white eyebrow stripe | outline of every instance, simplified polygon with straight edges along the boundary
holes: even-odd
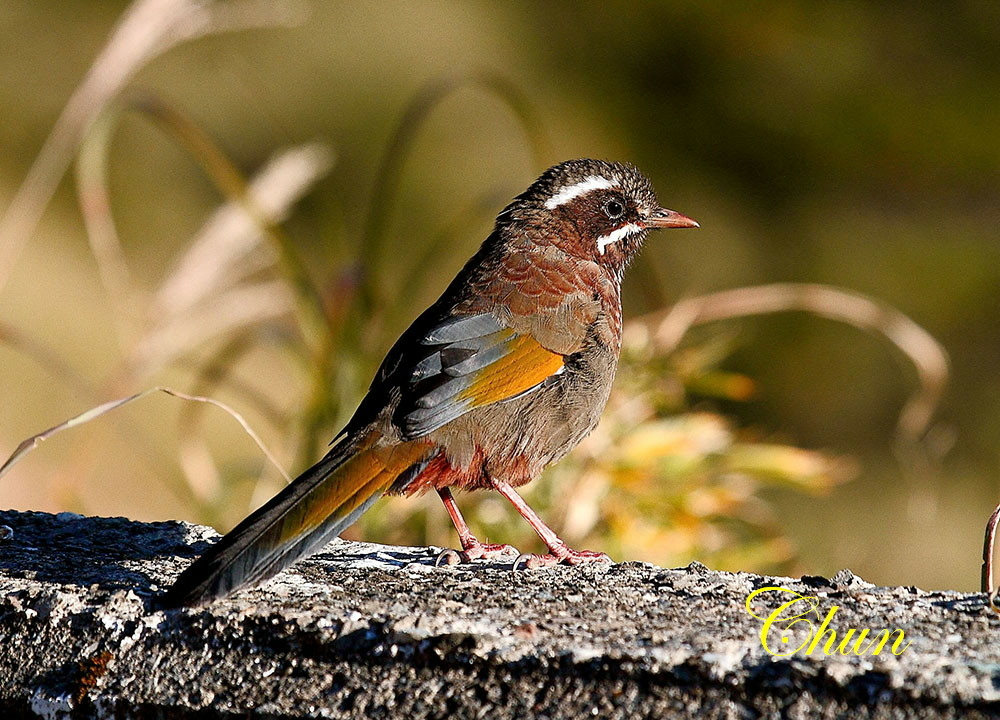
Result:
[[[572,200],[579,196],[594,190],[618,187],[618,183],[601,176],[591,176],[582,181],[563,188],[557,193],[547,200],[545,204],[546,208],[551,210]]]
[[[606,235],[602,236],[597,239],[597,247],[600,254],[604,255],[606,246],[617,242],[633,234],[641,232],[645,229],[641,226],[634,223],[628,223]]]

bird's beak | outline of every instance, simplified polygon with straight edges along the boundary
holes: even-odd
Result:
[[[698,222],[684,215],[668,209],[662,208],[658,208],[651,212],[647,218],[642,221],[643,226],[647,229],[680,228],[696,228],[700,227]]]

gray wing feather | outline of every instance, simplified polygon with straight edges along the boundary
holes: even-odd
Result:
[[[411,411],[403,418],[407,437],[416,438],[423,436],[443,426],[467,412],[470,406],[468,400],[454,403],[444,404],[429,408],[423,408]]]
[[[467,412],[471,406],[471,400],[460,398],[461,393],[475,381],[478,372],[512,352],[517,335],[490,313],[451,318],[429,330],[419,342],[431,352],[414,365],[403,388],[403,396],[396,414],[397,424],[402,428],[407,439],[414,439],[428,434]]]
[[[441,373],[442,369],[442,364],[440,352],[435,352],[419,362],[415,366],[410,379],[411,382],[417,382]]]
[[[492,314],[485,313],[476,315],[460,316],[446,320],[427,333],[421,342],[426,345],[446,344],[476,338],[496,332],[503,328]]]
[[[463,377],[453,377],[429,391],[416,398],[415,405],[420,408],[431,408],[439,405],[444,402],[453,398],[469,385],[467,378]]]
[[[497,361],[511,352],[509,345],[502,343],[490,346],[465,358],[460,361],[443,368],[443,373],[455,377],[467,375],[475,372]]]

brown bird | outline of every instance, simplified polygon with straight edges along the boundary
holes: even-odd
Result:
[[[410,495],[432,489],[440,495],[459,534],[462,561],[518,552],[509,546],[486,544],[476,539],[460,514],[450,489],[495,490],[509,500],[543,540],[550,554],[521,557],[531,566],[610,560],[604,553],[573,550],[548,528],[515,491],[578,444],[595,426],[607,401],[619,358],[622,326],[620,287],[624,269],[637,254],[649,230],[699,226],[693,219],[660,207],[650,181],[631,165],[585,159],[565,162],[548,169],[498,215],[493,232],[435,303],[419,316],[390,349],[352,419],[336,437],[328,454],[235,528],[182,573],[164,597],[164,606],[197,605],[273,576],[299,558],[317,551],[350,525],[384,493]]]

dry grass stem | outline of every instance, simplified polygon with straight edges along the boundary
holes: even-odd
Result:
[[[159,55],[184,42],[219,33],[255,28],[297,24],[303,17],[303,6],[299,3],[244,0],[223,3],[212,0],[136,0],[123,14],[106,44],[68,101],[7,209],[0,218],[0,291],[4,286],[21,252],[33,232],[87,130],[113,98],[120,92],[142,67]]]
[[[286,283],[282,279],[238,286],[211,298],[184,315],[164,319],[163,323],[149,331],[137,345],[130,362],[139,376],[146,376],[200,347],[205,343],[251,325],[261,325],[289,314],[293,307],[293,297]]]
[[[993,563],[994,549],[997,525],[1000,520],[1000,505],[998,505],[991,515],[987,523],[984,535],[983,557],[981,583],[981,589],[987,596],[987,604],[995,612],[1000,613],[1000,589],[994,585]]]
[[[782,283],[734,289],[687,299],[680,301],[663,316],[659,313],[642,321],[660,352],[669,352],[677,347],[690,328],[699,324],[740,317],[790,311],[803,311],[846,323],[858,328],[883,336],[895,345],[917,369],[919,387],[906,403],[900,414],[897,427],[901,438],[916,440],[926,431],[943,395],[949,376],[949,361],[946,351],[927,331],[896,309],[861,294],[830,286],[811,284]]]
[[[241,402],[251,405],[275,428],[285,428],[288,419],[280,409],[259,389],[237,377],[234,371],[238,360],[256,346],[256,333],[251,329],[235,334],[216,352],[206,360],[199,360],[194,367],[197,374],[192,386],[192,393],[209,397],[221,383],[225,383],[227,389],[240,397]],[[207,406],[199,403],[191,403],[183,406],[178,422],[180,438],[178,445],[180,464],[191,493],[206,507],[214,507],[220,500],[225,490],[222,477],[201,430],[201,421]]]
[[[242,173],[206,132],[183,113],[151,94],[135,94],[131,99],[132,107],[154,119],[190,153],[225,197],[231,202],[237,203],[269,240],[278,257],[280,269],[289,288],[293,290],[299,327],[316,356],[322,358],[328,354],[331,335],[322,297],[298,255],[297,248],[281,227],[270,219],[267,213],[256,204],[249,183]]]
[[[381,290],[375,280],[380,277],[385,254],[386,229],[404,165],[416,138],[431,112],[444,100],[463,86],[477,87],[495,96],[509,108],[521,125],[530,144],[536,165],[544,165],[543,160],[548,154],[548,142],[533,105],[517,86],[498,74],[487,72],[442,77],[428,84],[418,93],[407,107],[399,124],[388,144],[375,180],[361,244],[361,264],[364,274],[361,296],[369,312],[376,312],[382,308]]]
[[[139,313],[131,277],[111,211],[111,198],[107,183],[107,151],[113,131],[113,113],[104,113],[94,124],[81,146],[76,165],[77,195],[87,237],[110,307],[116,310],[111,314],[118,333],[120,350],[127,348],[139,332]]]
[[[154,317],[179,315],[189,310],[207,297],[274,262],[273,255],[268,256],[262,229],[239,203],[231,201],[217,209],[199,231],[157,292],[151,312]],[[329,172],[333,164],[333,151],[324,144],[314,143],[285,150],[275,155],[250,182],[248,190],[251,201],[265,216],[268,224],[276,224],[286,219],[292,206],[321,178]]]
[[[101,404],[26,439],[19,444],[12,455],[0,466],[0,479],[4,476],[9,470],[29,452],[54,435],[72,427],[76,427],[96,419],[120,407],[155,393],[160,392],[186,401],[205,403],[218,407],[234,418],[267,458],[279,471],[286,482],[290,482],[291,478],[242,415],[226,404],[211,398],[191,395],[166,387],[155,387],[129,396]]]

